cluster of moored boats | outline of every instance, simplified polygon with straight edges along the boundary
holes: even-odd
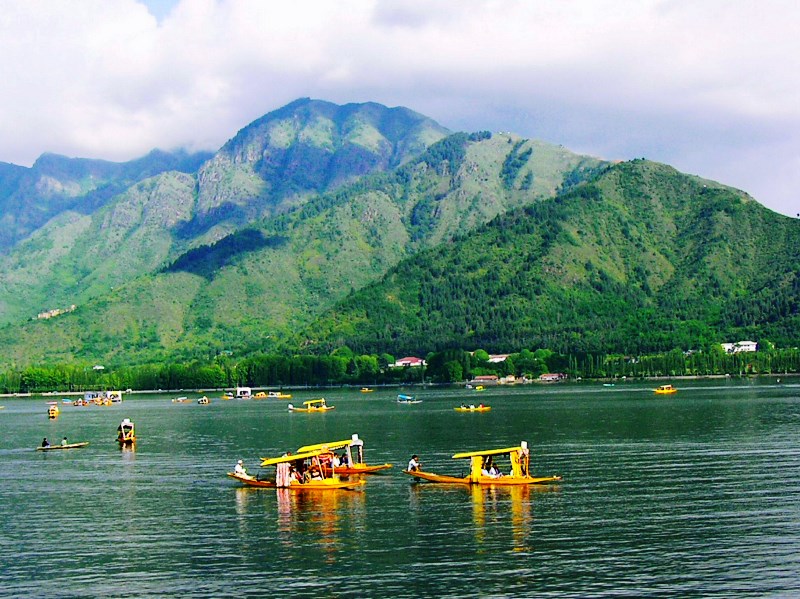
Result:
[[[282,488],[294,490],[317,490],[355,488],[363,486],[367,481],[360,475],[377,473],[391,468],[393,464],[368,465],[364,459],[364,442],[354,433],[350,439],[304,446],[277,457],[261,459],[261,468],[275,467],[274,474],[252,476],[247,473],[240,460],[234,471],[226,474],[249,487],[266,488]],[[453,459],[469,459],[470,468],[467,476],[453,476],[433,473],[423,469],[416,456],[412,457],[408,467],[403,473],[412,477],[418,482],[424,480],[434,483],[507,486],[556,483],[561,480],[561,476],[535,477],[530,472],[530,454],[527,442],[522,441],[519,446],[453,454]],[[503,461],[503,466],[499,469],[497,461]]]

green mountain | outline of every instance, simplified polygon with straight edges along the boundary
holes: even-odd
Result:
[[[541,347],[566,352],[637,352],[699,348],[711,343],[766,338],[785,347],[797,345],[800,328],[800,222],[768,211],[742,192],[680,173],[667,166],[642,160],[610,166],[594,179],[556,197],[498,216],[491,223],[456,240],[420,253],[400,263],[381,280],[349,296],[305,330],[298,343],[311,344],[323,352],[345,344],[358,353],[386,351],[418,355],[450,347],[479,348],[500,352]]]
[[[277,204],[268,192],[247,203],[244,195],[228,194],[226,202],[240,202],[264,217],[210,243],[193,245],[178,255],[165,249],[180,247],[183,224],[199,221],[204,176],[213,160],[202,166],[196,203],[176,201],[187,197],[191,179],[169,174],[140,183],[94,217],[93,225],[99,239],[107,238],[115,223],[152,219],[158,235],[131,241],[130,234],[115,239],[116,247],[129,248],[114,269],[96,269],[83,280],[96,282],[98,294],[67,315],[0,330],[8,361],[61,360],[146,361],[170,357],[208,357],[224,350],[243,352],[281,347],[315,317],[351,292],[373,282],[401,260],[421,250],[445,243],[513,208],[547,198],[589,176],[602,162],[573,154],[560,147],[511,137],[481,133],[455,134],[432,144],[419,158],[408,160],[404,151],[388,155],[397,168],[364,176],[302,201],[285,195]],[[147,251],[155,257],[175,255],[164,267],[111,287],[112,278],[136,262],[144,265]],[[233,228],[235,218],[218,220],[213,228],[200,227],[197,241],[214,229]],[[164,184],[175,194],[171,201],[163,199],[170,195],[156,189]],[[341,176],[331,174],[323,185],[335,185]],[[415,144],[397,142],[394,147],[410,148]],[[242,144],[225,144],[229,152]],[[122,231],[136,230],[128,224]]]
[[[96,160],[69,158],[53,154],[43,154],[30,169],[0,162],[0,246],[0,253],[4,253],[46,224],[51,219],[66,211],[89,214],[135,183],[167,171],[193,172],[211,155],[207,153],[189,154],[183,151],[171,153],[155,150],[143,158],[123,163]]]
[[[29,171],[12,165],[0,169],[0,202],[6,189],[6,204],[0,207],[14,234],[0,258],[0,323],[19,323],[45,310],[86,303],[94,298],[105,297],[120,286],[144,274],[152,274],[190,248],[213,242],[257,220],[293,209],[315,194],[336,188],[363,175],[392,168],[421,153],[431,143],[445,136],[447,131],[428,118],[404,108],[388,108],[375,104],[336,105],[304,98],[267,115],[243,129],[214,155],[167,155],[157,151],[140,160],[122,164],[45,155]]]

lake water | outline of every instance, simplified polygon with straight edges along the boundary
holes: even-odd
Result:
[[[293,404],[324,395],[337,409],[323,414],[288,413],[285,400],[225,401],[212,397],[212,405],[173,404],[168,396],[129,397],[121,406],[81,408],[64,405],[57,420],[48,420],[44,398],[0,399],[0,596],[39,597],[267,597],[275,595],[329,597],[736,596],[787,596],[800,592],[800,383],[778,384],[775,379],[721,380],[679,382],[676,396],[655,396],[649,383],[538,386],[477,392],[460,389],[413,390],[424,403],[399,406],[395,390],[361,394],[356,389],[294,394]],[[395,464],[387,474],[371,476],[363,490],[305,493],[243,488],[225,475],[240,457],[254,474],[261,456],[276,456],[302,445],[348,438],[354,432],[365,441],[367,462]],[[400,473],[412,453],[419,454],[427,470],[460,475],[463,463],[449,458],[455,452],[517,445],[523,439],[530,443],[534,475],[562,474],[563,483],[542,489],[475,489],[419,483]],[[136,422],[139,441],[134,452],[118,449],[114,429],[124,416]],[[85,449],[44,453],[33,450],[45,435],[54,442],[66,435],[70,442],[90,441]],[[452,410],[462,402],[491,404],[491,413],[461,414]]]

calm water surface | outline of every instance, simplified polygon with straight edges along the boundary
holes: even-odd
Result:
[[[170,396],[127,399],[121,406],[82,408],[63,406],[59,419],[47,420],[45,399],[0,399],[0,596],[15,597],[203,596],[432,597],[798,595],[800,584],[800,384],[765,380],[680,382],[678,395],[656,398],[650,384],[568,385],[474,392],[461,389],[416,391],[423,404],[396,405],[396,390],[362,394],[351,389],[323,393],[336,410],[325,414],[287,413],[285,400],[223,401],[213,397],[211,406],[170,403]],[[354,432],[365,440],[367,462],[396,464],[388,474],[371,476],[363,490],[320,493],[247,489],[225,476],[239,458],[255,473],[259,457],[277,455],[305,444],[348,438]],[[562,474],[562,484],[544,489],[470,489],[413,482],[400,473],[412,453],[419,453],[426,469],[460,475],[463,463],[449,458],[454,452],[516,445],[521,439],[530,442],[534,474]],[[135,453],[118,449],[114,430],[124,416],[136,422],[138,441]],[[86,449],[46,453],[33,451],[44,435],[54,441],[66,435],[71,442],[90,441]],[[457,414],[452,408],[464,401],[492,404],[489,414]],[[293,403],[321,396],[296,392]]]

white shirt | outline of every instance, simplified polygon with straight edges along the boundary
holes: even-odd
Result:
[[[413,471],[419,469],[420,465],[420,464],[415,458],[411,458],[410,462],[409,460],[407,471]]]

